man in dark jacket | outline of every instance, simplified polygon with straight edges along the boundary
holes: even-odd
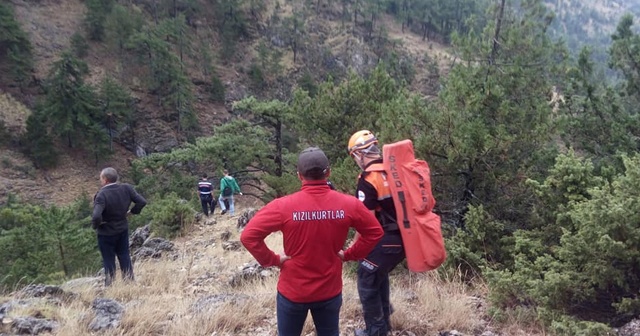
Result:
[[[121,270],[125,279],[133,280],[134,276],[129,251],[129,245],[128,232],[129,226],[127,218],[129,214],[139,214],[146,204],[146,200],[136,192],[130,184],[118,183],[118,174],[114,168],[109,167],[102,170],[100,176],[101,188],[94,197],[94,207],[92,217],[92,227],[97,230],[98,245],[102,256],[105,273],[105,285],[110,286],[116,271],[115,258],[118,258]],[[134,208],[129,209],[132,202],[136,204]]]
[[[318,336],[339,336],[339,313],[342,303],[342,261],[357,260],[365,257],[383,236],[383,230],[372,213],[358,200],[350,196],[331,190],[326,180],[330,173],[329,162],[325,155],[320,149],[314,147],[303,150],[298,159],[298,176],[302,181],[302,187],[299,192],[274,200],[261,209],[248,223],[241,235],[241,242],[263,267],[276,266],[281,268],[277,289],[277,314],[278,334],[282,336],[297,336],[301,334],[308,312],[311,311]],[[279,255],[270,250],[263,240],[275,231],[282,231],[284,252]],[[354,228],[360,235],[360,239],[347,250],[342,250],[350,228]]]

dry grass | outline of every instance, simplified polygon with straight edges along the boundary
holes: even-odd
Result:
[[[4,122],[6,127],[12,132],[21,132],[25,130],[26,125],[26,121],[31,112],[28,108],[8,94],[0,91],[0,120]]]
[[[230,240],[238,240],[239,234],[235,228],[237,217],[215,215],[216,223],[197,222],[189,233],[175,241],[179,254],[177,258],[166,258],[137,262],[134,267],[136,282],[132,284],[120,281],[107,288],[88,285],[75,287],[76,299],[65,302],[59,307],[38,306],[12,312],[11,316],[26,315],[51,317],[61,323],[55,335],[89,335],[88,327],[93,317],[91,306],[93,300],[97,297],[114,299],[125,306],[125,312],[119,328],[100,333],[107,336],[124,335],[234,335],[269,336],[276,335],[275,301],[277,273],[263,281],[248,281],[235,288],[228,283],[232,276],[253,259],[246,250],[228,251],[223,249],[219,237],[224,230],[232,233]],[[403,269],[397,269],[392,276],[392,300],[395,310],[391,321],[397,336],[404,330],[420,335],[433,335],[440,331],[455,329],[467,335],[479,334],[486,329],[496,330],[485,318],[483,309],[478,308],[478,297],[486,295],[486,287],[480,282],[472,289],[457,278],[447,279],[435,273],[413,274]],[[343,307],[341,313],[341,328],[343,336],[351,334],[354,328],[363,328],[362,316],[352,264],[347,264],[344,271]],[[527,326],[514,317],[504,329],[511,335],[539,335],[534,326]],[[224,300],[203,310],[193,309],[197,300],[219,294],[239,300]],[[266,238],[268,246],[276,252],[282,251],[282,235],[277,233]],[[302,335],[315,335],[312,320],[309,316]]]

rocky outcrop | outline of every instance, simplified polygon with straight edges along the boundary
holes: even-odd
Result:
[[[116,301],[110,299],[98,298],[93,301],[92,308],[95,312],[95,316],[89,325],[89,330],[94,331],[98,331],[117,327],[119,325],[125,310],[123,305]]]
[[[249,209],[245,211],[244,211],[237,221],[237,226],[238,230],[242,230],[251,219],[257,212],[259,210],[253,209]]]
[[[640,317],[639,317],[626,324],[618,330],[618,335],[621,336],[635,336],[640,335]]]
[[[247,282],[264,279],[270,277],[274,275],[274,269],[270,268],[265,268],[259,265],[257,262],[253,261],[244,265],[240,271],[233,275],[228,284],[233,287],[237,287]]]
[[[0,305],[0,326],[2,330],[6,324],[12,333],[19,335],[37,335],[44,332],[52,332],[58,327],[58,323],[39,314],[36,316],[24,316],[10,317],[9,314],[13,309],[25,309],[32,306],[42,305],[42,298],[31,298],[33,299],[19,300],[11,300]]]
[[[150,227],[148,223],[147,225],[136,229],[131,235],[129,241],[129,245],[132,252],[132,259],[133,261],[150,258],[159,258],[168,252],[174,252],[174,244],[170,241],[166,239],[158,237],[154,237],[150,238]]]

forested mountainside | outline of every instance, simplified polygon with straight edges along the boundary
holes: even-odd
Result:
[[[611,37],[620,19],[624,14],[629,13],[635,16],[640,15],[640,1],[634,0],[597,0],[589,1],[545,0],[546,5],[555,13],[555,20],[551,26],[550,33],[556,38],[562,38],[566,41],[568,48],[577,54],[583,47],[590,47],[594,54],[594,59],[605,67],[607,59],[607,50],[612,41]]]
[[[488,300],[483,319],[499,324],[508,335],[510,322],[530,326],[542,334],[579,335],[633,334],[640,315],[640,218],[640,170],[638,117],[640,40],[635,17],[626,14],[614,21],[610,44],[598,48],[606,50],[606,63],[620,78],[612,85],[598,69],[603,63],[587,51],[572,53],[548,32],[555,26],[553,6],[540,0],[316,0],[312,1],[196,0],[17,0],[0,2],[0,94],[1,117],[0,284],[9,290],[31,282],[58,283],[99,269],[93,231],[85,226],[100,168],[112,165],[150,201],[143,214],[132,219],[132,230],[150,223],[155,236],[170,238],[193,233],[198,203],[193,184],[203,172],[217,179],[226,168],[239,180],[244,194],[239,207],[255,206],[297,190],[296,154],[308,145],[321,146],[332,163],[331,181],[340,190],[352,194],[358,169],[344,148],[350,135],[358,129],[371,129],[383,143],[411,138],[417,155],[430,163],[437,214],[441,216],[449,257],[436,276],[455,280],[459,286]],[[556,2],[562,17],[572,2]],[[464,325],[466,333],[481,334],[475,326]],[[398,279],[413,279],[403,268]],[[424,332],[431,321],[416,321]]]

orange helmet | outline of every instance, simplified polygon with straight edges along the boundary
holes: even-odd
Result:
[[[378,142],[377,138],[373,134],[373,133],[368,130],[362,130],[353,134],[350,138],[348,143],[348,147],[349,155],[352,155],[353,153],[367,148],[374,144],[377,144]]]

